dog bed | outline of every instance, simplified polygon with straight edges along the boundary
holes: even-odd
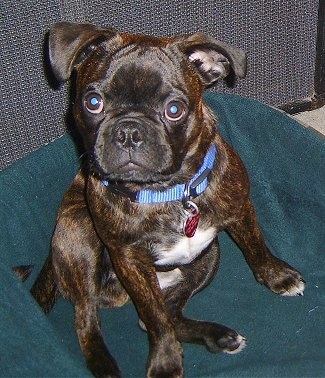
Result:
[[[219,130],[227,141],[239,152],[250,174],[252,198],[258,214],[259,222],[269,246],[273,253],[301,271],[307,283],[304,297],[279,297],[256,282],[240,251],[225,233],[220,233],[221,253],[221,265],[217,276],[210,286],[192,299],[186,307],[186,314],[195,318],[219,322],[236,330],[247,337],[247,347],[237,355],[211,354],[201,346],[184,344],[184,362],[186,377],[323,377],[325,370],[324,326],[325,186],[325,143],[323,139],[281,112],[255,101],[236,96],[210,93],[205,98],[219,118]],[[90,376],[79,348],[73,325],[73,306],[61,298],[47,318],[28,292],[48,253],[58,207],[63,195],[79,167],[78,153],[70,136],[64,136],[12,165],[0,173],[0,220],[1,248],[0,271],[0,377],[83,377]],[[138,326],[135,308],[131,303],[121,308],[101,310],[102,329],[108,346],[118,362],[124,377],[144,377],[148,348],[146,335]],[[12,272],[11,267],[23,264],[33,264],[34,268],[30,278],[23,284]]]

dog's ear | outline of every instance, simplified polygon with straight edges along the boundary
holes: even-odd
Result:
[[[117,35],[117,33],[112,29],[102,28],[89,24],[81,24],[66,22],[61,22],[56,24],[50,29],[49,36],[49,57],[52,69],[55,76],[58,81],[61,82],[68,80],[75,66],[84,58],[101,42]]]
[[[187,37],[183,37],[180,46],[183,51],[194,66],[199,74],[203,83],[208,87],[220,79],[235,76],[242,78],[246,76],[246,55],[243,50],[230,46],[211,37],[203,33],[196,33]]]

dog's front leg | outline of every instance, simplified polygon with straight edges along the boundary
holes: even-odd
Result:
[[[227,230],[241,249],[258,282],[262,283],[275,293],[287,296],[302,295],[304,288],[304,281],[298,271],[285,262],[272,255],[266,246],[260,229],[257,223],[254,209],[250,201],[246,202],[242,218],[228,226]]]
[[[88,300],[86,301],[80,301],[75,303],[75,326],[79,341],[80,346],[87,362],[87,366],[96,377],[103,377],[116,378],[121,376],[117,363],[109,352],[104,342],[100,327],[100,323],[97,305]]]
[[[145,324],[148,334],[150,349],[147,368],[147,377],[181,377],[183,374],[182,361],[182,349],[169,316],[167,308],[157,280],[156,272],[151,262],[146,255],[146,251],[142,251],[138,248],[134,249],[126,247],[122,247],[110,248],[110,254],[116,274],[125,287],[128,293],[136,306],[139,316]]]
[[[169,307],[170,314],[173,320],[180,341],[194,343],[203,345],[212,353],[222,352],[232,354],[238,353],[245,347],[246,343],[245,338],[235,331],[220,324],[209,322],[190,319],[183,315],[183,310],[188,299],[208,285],[215,276],[219,263],[219,246],[217,238],[207,249],[203,254],[190,263],[180,268],[183,280],[176,285],[168,288],[164,291],[165,299]]]

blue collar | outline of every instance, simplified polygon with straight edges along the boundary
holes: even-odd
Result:
[[[185,203],[191,199],[196,197],[205,191],[209,183],[208,176],[213,167],[216,157],[217,150],[215,145],[212,145],[205,157],[202,165],[193,178],[186,184],[177,184],[171,187],[161,191],[149,190],[150,189],[141,190],[137,192],[131,192],[122,185],[111,183],[107,180],[102,180],[103,185],[109,188],[113,192],[117,194],[121,194],[130,198],[132,202],[143,204],[150,204],[167,202],[181,200]]]

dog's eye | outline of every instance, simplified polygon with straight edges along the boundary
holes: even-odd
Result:
[[[86,110],[93,114],[97,114],[101,113],[104,107],[104,104],[103,99],[100,94],[93,92],[86,94],[84,98],[84,103]]]
[[[165,109],[165,116],[168,120],[173,121],[178,121],[184,116],[185,112],[185,108],[183,104],[179,101],[172,101],[168,103]]]

